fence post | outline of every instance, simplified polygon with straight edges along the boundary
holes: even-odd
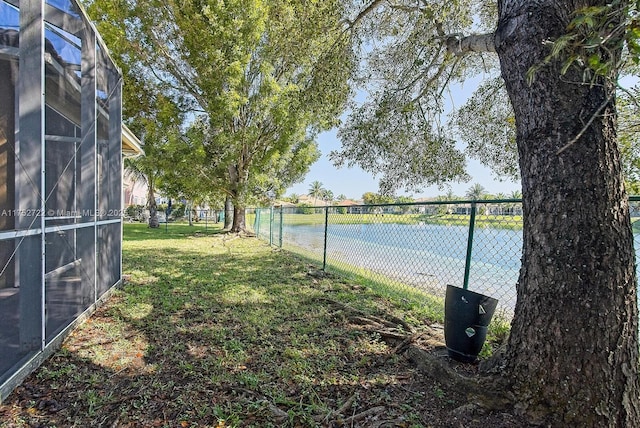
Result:
[[[256,236],[259,240],[260,236],[260,216],[261,210],[257,208],[256,207],[255,212],[256,214],[254,222],[254,227],[256,234]]]
[[[471,205],[471,212],[470,217],[468,238],[467,247],[465,266],[464,278],[463,285],[463,289],[468,289],[469,278],[472,253],[473,240],[475,224],[476,210],[476,202],[474,201]]]
[[[273,211],[273,207],[270,207],[269,229],[269,245],[271,246],[273,243],[273,219],[274,215]]]
[[[324,238],[323,259],[323,265],[322,270],[324,271],[326,270],[327,254],[327,245],[328,223],[328,206],[325,206],[325,219]]]
[[[283,214],[284,208],[282,205],[280,208],[280,214],[279,233],[279,247],[282,248],[283,244]]]

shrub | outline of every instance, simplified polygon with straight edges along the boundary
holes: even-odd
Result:
[[[299,204],[297,208],[297,212],[301,214],[314,214],[314,208],[308,204],[304,204],[303,202],[303,204]]]
[[[135,220],[140,221],[144,220],[145,207],[142,205],[129,205],[125,210],[125,215],[130,218]]]

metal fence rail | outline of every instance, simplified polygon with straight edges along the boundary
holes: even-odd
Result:
[[[411,291],[444,297],[447,284],[459,286],[497,298],[502,312],[506,315],[511,314],[515,306],[517,281],[522,253],[522,200],[507,200],[452,201],[404,204],[315,207],[275,207],[248,211],[247,224],[260,239],[315,260],[327,271],[338,270],[353,273]],[[640,197],[630,197],[635,247],[640,249]]]

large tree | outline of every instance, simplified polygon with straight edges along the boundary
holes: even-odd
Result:
[[[315,158],[312,154],[317,133],[334,125],[349,94],[347,79],[353,68],[349,35],[335,25],[343,15],[343,2],[338,0],[315,2],[280,0],[232,0],[223,2],[215,0],[164,0],[136,1],[105,0],[96,3],[95,20],[116,23],[113,17],[124,18],[125,33],[119,35],[131,50],[125,60],[139,64],[152,79],[160,83],[184,110],[206,117],[211,135],[207,149],[207,176],[224,177],[223,190],[235,207],[232,231],[244,230],[244,207],[254,194],[271,188],[277,194],[284,183],[276,181],[281,175],[297,181]],[[291,164],[299,168],[297,177],[292,176]]]
[[[354,163],[383,174],[382,187],[409,187],[465,176],[463,149],[455,144],[439,119],[445,108],[443,98],[448,84],[459,82],[481,72],[492,78],[491,66],[498,65],[514,115],[515,136],[522,186],[524,219],[522,267],[517,285],[517,302],[501,375],[507,381],[517,408],[532,421],[555,426],[638,426],[640,415],[638,368],[638,309],[632,233],[616,133],[616,84],[626,44],[633,52],[637,31],[634,4],[623,1],[498,0],[494,3],[463,1],[440,2],[430,1],[374,0],[357,9],[349,23],[371,48],[363,79],[374,78],[369,99],[355,108],[341,134],[344,148],[333,156],[339,161]],[[504,147],[510,143],[505,134]]]
[[[87,1],[88,11],[98,22],[100,33],[110,49],[110,53],[122,69],[125,90],[123,92],[123,118],[130,128],[141,140],[144,146],[145,156],[125,160],[125,167],[132,178],[142,181],[147,187],[147,208],[149,212],[149,227],[159,227],[155,198],[155,194],[163,180],[166,171],[171,165],[166,156],[167,147],[179,138],[181,125],[184,119],[185,106],[182,99],[175,97],[172,86],[156,78],[153,71],[145,67],[134,54],[138,43],[134,40],[128,39],[126,35],[133,32],[135,19],[130,8],[124,7],[127,3],[116,1]]]
[[[154,91],[144,91],[142,85],[138,85],[138,92],[133,100],[130,92],[124,96],[128,110],[134,110],[128,117],[131,129],[141,137],[145,153],[139,157],[126,159],[124,164],[126,172],[134,180],[143,182],[147,188],[147,208],[149,212],[148,227],[155,228],[159,227],[155,197],[156,192],[161,186],[173,166],[167,155],[167,150],[180,136],[179,126],[181,122],[181,115],[173,102],[169,99]]]
[[[183,137],[172,146],[169,154],[172,158],[173,172],[165,172],[165,176],[170,175],[170,182],[175,191],[190,192],[201,197],[205,196],[212,200],[221,198],[225,200],[225,229],[230,230],[235,223],[242,231],[244,208],[234,208],[234,194],[229,184],[228,169],[225,153],[229,154],[229,147],[219,145],[219,134],[212,131],[207,117],[201,115],[189,125]],[[259,205],[269,205],[282,195],[286,189],[303,178],[309,167],[319,156],[317,145],[310,137],[288,142],[286,150],[257,154],[251,165],[251,172],[243,178],[243,189],[242,199],[244,203]],[[238,210],[242,210],[239,216],[234,215]]]
[[[629,210],[616,137],[615,85],[622,52],[622,36],[615,33],[623,23],[628,4],[619,1],[609,8],[607,2],[542,2],[535,4],[512,1],[499,5],[499,23],[494,40],[501,64],[501,71],[515,113],[516,134],[523,190],[524,231],[523,264],[517,286],[518,298],[508,349],[507,370],[514,380],[514,388],[525,410],[543,419],[549,411],[556,422],[599,426],[635,426],[640,419],[638,367],[638,325],[637,284]],[[548,40],[557,40],[567,32],[577,15],[587,14],[587,7],[603,8],[600,40],[586,40],[587,44],[563,51],[551,59]],[[589,60],[593,55],[611,68],[604,74],[595,73],[584,60],[567,65],[573,56],[585,53]],[[518,22],[521,16],[527,17],[525,26]]]

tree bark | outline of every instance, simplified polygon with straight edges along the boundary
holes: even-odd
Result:
[[[147,182],[148,183],[147,202],[149,213],[149,217],[148,224],[150,228],[159,228],[159,221],[157,215],[157,205],[155,200],[154,185],[154,181],[149,176]]]
[[[520,410],[534,422],[557,426],[633,427],[640,424],[638,372],[638,321],[633,243],[627,198],[623,184],[616,134],[615,87],[603,78],[593,84],[583,83],[583,70],[576,68],[561,76],[561,58],[538,71],[532,84],[527,83],[526,74],[532,66],[540,64],[549,53],[545,40],[554,40],[563,32],[577,8],[606,2],[580,2],[501,0],[495,43],[500,60],[501,70],[515,113],[522,184],[524,220],[522,266],[517,286],[517,301],[507,352],[506,373],[511,379]]]
[[[458,36],[448,36],[446,40],[447,51],[457,56],[462,56],[472,52],[495,52],[495,48],[494,39],[495,35],[493,34],[487,34],[473,35],[461,38]]]
[[[232,204],[233,212],[233,222],[230,228],[230,232],[235,233],[246,232],[245,215],[245,208],[242,202],[244,199],[245,184],[249,174],[247,168],[249,161],[248,147],[244,146],[240,158],[237,163],[228,167],[229,179],[230,187],[228,196],[226,202]],[[230,216],[225,215],[225,228],[226,230],[227,220]]]
[[[245,212],[245,208],[234,203],[233,210],[233,224],[231,228],[231,232],[236,233],[246,232]]]
[[[185,209],[188,216],[188,222],[189,226],[193,226],[193,214],[192,216],[193,203],[190,201],[186,201],[185,205]]]
[[[233,203],[230,196],[225,197],[225,203],[224,226],[223,230],[229,230],[232,228],[234,213],[234,208]]]

